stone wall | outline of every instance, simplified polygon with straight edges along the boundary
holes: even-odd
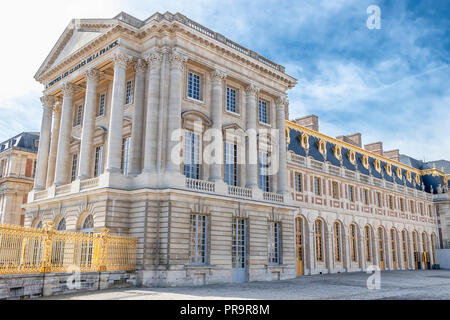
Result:
[[[68,280],[76,279],[76,275],[69,273],[26,274],[14,275],[6,275],[0,276],[0,300],[17,300],[38,298],[83,292],[94,291],[116,288],[128,287],[132,287],[136,285],[136,277],[134,272],[129,272],[117,271],[115,272],[97,272],[81,273],[76,282],[74,281],[73,289],[68,287]]]
[[[450,249],[445,249],[447,250],[436,250],[436,255],[437,263],[439,264],[441,269],[449,269],[450,271]]]

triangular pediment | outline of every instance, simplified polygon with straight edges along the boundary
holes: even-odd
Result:
[[[102,35],[112,28],[116,21],[108,19],[101,20],[80,20],[72,21],[63,33],[34,77],[37,79],[48,70],[57,65]]]

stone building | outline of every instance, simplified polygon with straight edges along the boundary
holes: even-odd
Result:
[[[33,187],[37,150],[39,137],[39,133],[24,132],[0,144],[0,224],[17,225],[24,226],[25,210],[21,206],[27,202],[28,194]]]
[[[296,85],[296,79],[286,74],[283,67],[180,14],[158,13],[143,21],[122,13],[112,19],[73,19],[34,77],[44,86],[42,129],[35,185],[26,207],[26,225],[33,226],[52,220],[58,229],[91,232],[107,227],[115,234],[138,237],[138,282],[144,285],[181,285],[285,279],[311,273],[364,270],[369,264],[378,264],[386,269],[423,267],[421,253],[433,253],[436,225],[435,217],[429,209],[432,196],[421,188],[423,181],[420,170],[347,142],[350,138],[334,139],[318,133],[318,119],[309,119],[313,129],[289,121],[287,90]],[[365,251],[365,237],[367,228],[369,251]],[[400,257],[406,247],[406,260]],[[338,190],[337,199],[330,190]],[[391,229],[395,238],[391,241]]]

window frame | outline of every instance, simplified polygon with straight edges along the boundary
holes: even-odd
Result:
[[[103,92],[99,94],[97,111],[96,118],[105,116],[106,111],[107,97],[107,93],[105,92]],[[102,106],[102,97],[104,97],[103,102],[103,109]]]
[[[193,131],[185,130],[184,139],[184,144],[183,167],[183,172],[186,177],[192,179],[196,180],[200,180],[202,176],[202,135]],[[188,142],[191,142],[189,148],[188,147]],[[188,159],[188,155],[192,156]]]
[[[338,200],[340,199],[339,184],[337,181],[332,181],[332,195],[333,199]]]
[[[238,145],[233,142],[229,142],[225,141],[224,144],[224,182],[231,186],[239,186],[240,182],[238,158],[239,157],[238,152]],[[233,160],[233,163],[227,163],[231,156]],[[230,150],[234,154],[229,155]]]
[[[229,85],[226,86],[225,99],[226,103],[225,108],[226,112],[230,113],[234,115],[240,115],[240,103],[239,96],[240,98],[240,93],[239,89]],[[229,97],[229,91],[234,91],[234,104],[235,102],[234,108],[235,110],[234,111],[229,109],[230,106],[229,105],[230,100]]]
[[[270,113],[270,103],[268,100],[261,98],[259,98],[258,101],[258,120],[259,124],[265,125],[269,125],[271,124]],[[261,109],[262,111],[262,105],[265,105],[265,120],[262,116]]]
[[[347,185],[348,199],[350,202],[355,203],[355,187],[352,185]]]
[[[196,214],[191,214],[190,217],[189,254],[189,265],[204,265],[208,264],[208,225],[209,227],[208,218],[206,215]]]
[[[281,263],[281,222],[271,221],[268,224],[268,258],[269,264],[277,265]]]
[[[72,183],[77,180],[78,176],[79,157],[79,154],[77,153],[73,153],[71,159],[71,183]]]
[[[129,79],[126,81],[125,88],[125,100],[124,104],[125,106],[132,105],[134,102],[134,97],[135,83],[134,79]],[[130,87],[131,87],[129,90],[129,84],[131,84]]]
[[[199,72],[189,69],[187,72],[186,94],[186,97],[191,100],[199,102],[203,102],[203,94],[204,88],[203,90],[204,82],[204,75]],[[198,97],[197,99],[194,95],[194,88],[192,84],[192,88],[190,91],[191,79],[191,74],[194,76],[198,77]],[[192,91],[192,96],[190,96],[190,95]]]
[[[130,153],[131,136],[124,136],[122,139],[122,145],[121,164],[121,173],[124,175],[128,175],[129,171]]]
[[[294,188],[295,192],[300,193],[304,192],[303,191],[303,174],[299,172],[295,172],[294,175]]]
[[[319,177],[314,177],[313,180],[314,194],[317,196],[322,196],[322,179]]]
[[[104,147],[103,145],[99,145],[95,147],[94,162],[94,177],[99,177],[103,172],[103,157]]]

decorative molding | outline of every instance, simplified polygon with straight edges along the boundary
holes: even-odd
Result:
[[[133,64],[133,68],[136,73],[145,73],[147,69],[148,65],[145,59],[137,59]]]
[[[114,62],[115,67],[117,66],[122,69],[126,69],[131,60],[131,58],[127,55],[123,53],[119,52],[116,52],[113,56],[111,60]]]
[[[275,101],[276,105],[278,109],[282,109],[287,110],[285,109],[289,107],[289,98],[288,100],[287,96],[278,96]]]
[[[155,49],[146,56],[145,59],[147,63],[150,68],[158,66],[160,66],[160,65],[162,61],[162,54],[160,49]]]
[[[256,97],[258,94],[260,90],[261,89],[254,84],[249,84],[245,89],[247,96],[252,96]]]
[[[183,71],[185,67],[185,65],[188,59],[187,55],[181,50],[178,48],[173,48],[170,57],[171,68],[175,68],[181,71]]]
[[[43,108],[48,110],[52,110],[55,104],[56,100],[53,96],[48,95],[44,95],[44,96],[40,98]]]
[[[217,82],[221,83],[227,76],[227,75],[224,70],[216,69],[210,73],[210,75],[211,81],[216,82]]]
[[[79,90],[79,86],[76,85],[70,82],[66,82],[62,84],[61,89],[63,92],[63,97],[66,98],[70,98]]]
[[[93,68],[91,68],[84,72],[84,74],[88,81],[93,81],[97,82],[101,79],[99,78],[105,74],[103,72]]]

